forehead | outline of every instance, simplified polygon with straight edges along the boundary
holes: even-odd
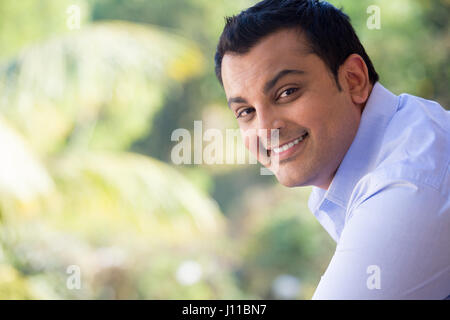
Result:
[[[221,67],[223,84],[226,92],[231,92],[251,84],[253,88],[281,70],[286,69],[299,69],[306,70],[308,63],[308,55],[312,52],[304,35],[297,30],[293,29],[284,29],[271,34],[263,39],[248,52],[244,54],[226,53],[223,58]]]

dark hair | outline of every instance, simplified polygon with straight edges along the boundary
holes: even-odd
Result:
[[[338,87],[340,89],[337,74],[339,68],[349,55],[355,53],[361,56],[367,65],[370,82],[374,84],[379,78],[370,59],[366,53],[353,28],[347,15],[332,5],[324,1],[314,0],[264,0],[237,15],[226,18],[226,23],[218,44],[215,56],[215,72],[219,81],[223,86],[221,71],[222,60],[225,53],[230,52],[244,54],[248,51],[267,35],[284,28],[297,28],[304,33],[309,43],[311,51],[321,58],[333,74]]]

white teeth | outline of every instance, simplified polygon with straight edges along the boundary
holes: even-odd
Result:
[[[280,153],[285,151],[291,148],[295,145],[302,141],[304,139],[305,135],[301,137],[300,137],[293,141],[282,146],[278,148],[276,148],[276,147],[272,149],[275,153]]]

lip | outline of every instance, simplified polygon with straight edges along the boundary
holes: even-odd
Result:
[[[306,131],[306,135],[303,140],[287,150],[283,151],[279,153],[275,154],[272,149],[269,149],[270,153],[270,157],[271,159],[280,161],[285,160],[292,156],[295,153],[302,149],[303,149],[305,142],[309,137],[309,135]],[[282,146],[294,141],[300,137],[298,137],[285,143],[280,146]]]

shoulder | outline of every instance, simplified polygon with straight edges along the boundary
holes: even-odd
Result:
[[[346,222],[358,211],[362,208],[366,210],[385,211],[415,211],[420,210],[425,214],[433,212],[440,215],[444,212],[446,212],[447,219],[450,219],[450,166],[448,162],[446,166],[439,169],[439,175],[427,168],[421,169],[416,166],[407,164],[401,162],[380,167],[361,178],[356,185],[353,190],[348,203],[346,217]]]
[[[399,98],[399,104],[397,110],[392,117],[383,134],[379,150],[372,169],[361,179],[356,187],[368,184],[375,189],[381,187],[385,184],[401,180],[410,182],[419,185],[427,185],[448,196],[449,188],[448,184],[450,157],[450,111],[446,110],[436,102],[407,94],[401,94]]]
[[[402,178],[385,177],[372,172],[372,177],[368,177],[367,190],[361,189],[362,195],[351,209],[338,243],[335,254],[325,275],[322,284],[317,293],[317,297],[331,298],[335,297],[355,299],[442,299],[449,295],[450,272],[448,244],[450,240],[450,201],[434,188]],[[374,264],[381,272],[381,290],[367,290],[366,281],[370,278],[367,274]]]
[[[366,210],[385,211],[420,210],[425,214],[434,212],[440,215],[445,212],[446,219],[450,219],[450,144],[448,138],[444,137],[432,138],[425,136],[418,147],[411,146],[410,139],[416,140],[420,137],[411,138],[416,134],[411,133],[399,136],[400,141],[396,143],[397,147],[381,161],[377,165],[374,169],[365,174],[356,184],[352,191],[347,205],[346,222],[363,206]]]
[[[426,155],[430,152],[437,155],[441,154],[448,160],[450,156],[450,111],[446,110],[436,102],[407,94],[403,94],[399,96],[397,109],[390,120],[382,135],[382,142],[378,159],[379,164],[383,164],[382,162],[388,160],[390,156],[405,156],[417,158]]]

